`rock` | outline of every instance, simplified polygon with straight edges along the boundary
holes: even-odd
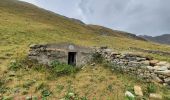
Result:
[[[147,60],[145,61],[141,61],[141,64],[144,66],[149,66],[150,64],[151,63]]]
[[[116,52],[111,52],[111,55],[120,55],[120,53]]]
[[[165,79],[164,78],[164,82],[170,85],[170,77]]]
[[[91,66],[95,66],[97,64],[93,63],[92,62]]]
[[[158,66],[164,66],[168,63],[164,61],[162,61],[156,64]]]
[[[163,99],[162,95],[153,93],[151,93],[149,97],[150,99],[151,100],[163,100]]]
[[[164,71],[155,71],[156,74],[159,74],[164,75],[170,77],[170,70],[166,70]]]
[[[68,96],[72,98],[75,98],[75,94],[73,93],[68,93]]]
[[[168,70],[167,66],[161,66],[163,67],[159,66],[160,67],[155,70],[160,71],[164,71]]]
[[[135,97],[131,92],[127,91],[125,93],[126,98],[127,97],[135,98]]]
[[[150,66],[154,66],[160,61],[156,60],[151,60],[150,62]]]
[[[160,74],[156,75],[161,79],[165,79],[167,77],[165,76]]]
[[[24,99],[27,100],[32,100],[32,97],[30,96],[28,96]]]
[[[149,71],[154,72],[154,71],[156,68],[152,66],[146,66],[146,67]]]
[[[134,86],[134,89],[135,95],[139,96],[143,96],[143,94],[142,90],[140,86]]]
[[[146,61],[146,58],[136,57],[136,59],[138,62],[145,61]]]
[[[36,44],[31,44],[29,47],[32,49],[36,49],[37,48],[41,46]]]
[[[107,49],[109,47],[105,46],[101,46],[100,49]]]
[[[146,60],[153,60],[153,57],[147,56],[146,57],[145,56]]]
[[[163,83],[163,79],[162,81],[159,77],[156,76],[153,76],[153,80],[158,83]]]
[[[9,73],[9,77],[14,77],[16,75],[14,71],[10,71]]]

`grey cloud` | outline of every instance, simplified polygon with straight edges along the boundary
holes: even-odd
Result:
[[[170,34],[170,8],[169,3],[170,5],[170,0],[31,0],[37,3],[35,3],[35,4],[46,9],[50,10],[63,15],[70,17],[76,18],[82,20],[87,23],[90,24],[97,24],[105,26],[114,29],[121,30],[134,33],[137,34],[156,35],[165,34]],[[27,1],[29,0],[24,0]]]

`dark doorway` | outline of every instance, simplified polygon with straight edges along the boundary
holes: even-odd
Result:
[[[68,64],[71,65],[75,66],[76,64],[76,52],[69,52],[68,55]]]

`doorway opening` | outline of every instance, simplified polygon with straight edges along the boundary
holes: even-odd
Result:
[[[69,52],[68,55],[68,64],[71,65],[75,66],[76,64],[76,52]]]

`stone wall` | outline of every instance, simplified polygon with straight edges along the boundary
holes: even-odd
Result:
[[[155,81],[165,85],[170,85],[170,63],[164,61],[160,61],[152,59],[153,58],[145,57],[140,55],[130,54],[131,53],[123,54],[115,52],[114,53],[111,49],[103,48],[97,48],[99,49],[95,49],[95,52],[99,54],[108,62],[111,67],[112,65],[113,70],[120,70],[126,73],[134,75],[139,78],[143,80],[148,82],[149,81]]]
[[[64,63],[68,64],[68,53],[71,52],[76,52],[76,66],[78,67],[86,64],[91,60],[92,56],[92,51],[90,51],[91,49],[83,47],[78,46],[71,44],[72,45],[68,44],[49,44],[45,45],[31,45],[30,48],[29,52],[28,57],[30,60],[37,60],[38,62],[39,63],[48,65],[52,64],[50,63],[56,60],[62,63]],[[68,47],[72,46],[71,47],[71,48]]]

